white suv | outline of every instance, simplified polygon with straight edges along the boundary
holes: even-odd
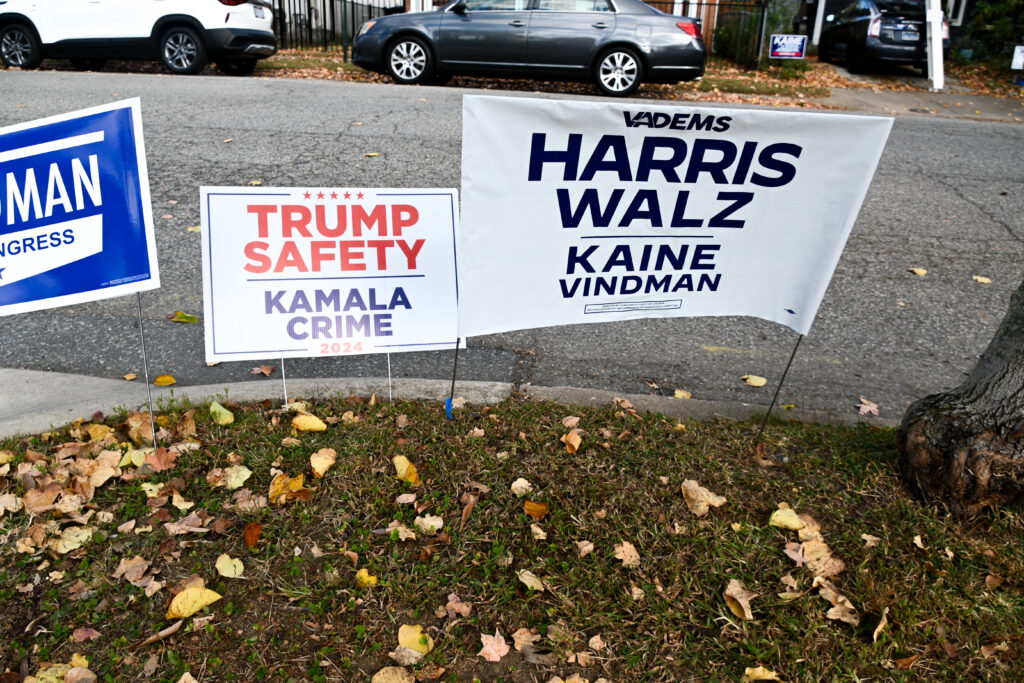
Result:
[[[159,59],[175,74],[197,74],[212,60],[221,71],[230,75],[249,75],[259,59],[275,54],[277,44],[272,29],[273,13],[270,0],[0,0],[0,57],[4,65],[29,69],[38,67],[44,57],[67,57],[79,69],[99,69],[107,59]]]

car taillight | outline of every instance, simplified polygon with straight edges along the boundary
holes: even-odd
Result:
[[[871,37],[877,37],[880,35],[881,21],[881,17],[875,17],[870,23],[868,28],[867,35]]]
[[[943,19],[942,24],[942,29],[941,34],[943,40],[949,40],[950,36],[950,28],[949,24],[947,20]]]
[[[699,38],[700,34],[696,25],[696,24],[688,22],[680,22],[676,24],[682,31],[695,38]]]
[[[221,4],[229,6],[235,6],[245,4],[249,0],[218,0]]]

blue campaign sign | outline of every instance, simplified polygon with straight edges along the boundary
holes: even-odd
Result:
[[[807,35],[783,34],[773,34],[771,37],[769,57],[775,59],[803,59],[805,56],[807,39]]]
[[[96,300],[157,288],[159,281],[147,171],[144,152],[139,99],[134,99],[0,129],[0,316]]]

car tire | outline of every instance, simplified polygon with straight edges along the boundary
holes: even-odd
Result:
[[[595,83],[602,94],[621,97],[628,96],[637,90],[641,86],[643,75],[643,66],[637,54],[628,48],[617,47],[608,50],[600,55],[596,62],[594,70],[594,77]]]
[[[434,77],[433,60],[429,47],[423,40],[415,37],[408,36],[400,38],[390,45],[386,52],[385,62],[388,72],[397,83],[404,84],[416,84],[427,83]]]
[[[222,61],[217,63],[217,67],[223,74],[231,76],[248,76],[252,74],[255,69],[258,60],[253,58],[247,59]]]
[[[198,34],[191,28],[182,26],[172,28],[164,33],[160,41],[160,57],[165,66],[174,74],[187,75],[199,74],[207,64],[206,50]]]
[[[40,43],[33,29],[23,24],[14,23],[0,29],[0,58],[5,66],[26,69],[35,69],[42,63],[42,51]]]
[[[861,50],[853,49],[848,49],[847,58],[847,68],[850,73],[855,74],[860,74],[865,72],[868,67],[868,62]]]
[[[105,66],[106,60],[102,59],[86,58],[73,58],[69,60],[74,68],[78,71],[99,71]]]

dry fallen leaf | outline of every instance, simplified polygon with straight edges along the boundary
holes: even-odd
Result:
[[[524,627],[519,629],[512,634],[515,648],[518,651],[522,651],[527,646],[532,646],[541,640],[542,636],[538,633],[536,629],[528,629]]]
[[[991,284],[991,279],[985,276],[973,275],[972,279],[979,283],[984,284]]]
[[[493,636],[481,634],[482,649],[476,654],[491,662],[498,662],[506,655],[510,652],[510,648],[497,630]]]
[[[582,558],[593,552],[594,548],[594,544],[592,542],[585,540],[581,541],[576,541],[576,546],[579,557]]]
[[[581,419],[579,416],[566,416],[560,421],[565,428],[570,429],[577,427]]]
[[[709,512],[710,506],[719,507],[723,505],[727,502],[726,498],[715,494],[700,485],[696,481],[687,479],[683,482],[681,487],[684,499],[689,509],[695,516],[700,517],[704,516]]]
[[[399,629],[398,637],[399,645],[424,654],[430,653],[434,646],[434,641],[428,634],[424,632],[423,627],[419,625],[402,625]]]
[[[926,269],[918,267],[913,267],[906,269],[910,272],[918,276],[925,276],[928,272]]]
[[[893,660],[896,665],[898,669],[905,670],[910,670],[913,666],[916,661],[920,658],[920,655],[913,655],[911,656],[897,659]]]
[[[615,554],[615,558],[622,561],[623,566],[629,568],[640,566],[640,557],[635,547],[629,541],[624,541],[614,546]]]
[[[544,585],[541,579],[531,572],[527,570],[522,570],[517,573],[518,580],[528,587],[536,591],[540,592],[544,591]]]
[[[773,512],[769,520],[769,525],[790,530],[799,530],[805,527],[804,521],[800,519],[796,512],[788,507],[781,507]]]
[[[218,573],[222,576],[228,578],[241,578],[243,574],[244,568],[242,561],[236,558],[231,558],[228,554],[224,553],[216,559],[215,567]]]
[[[365,567],[357,571],[355,579],[356,581],[356,585],[360,588],[365,588],[374,586],[378,584],[378,577],[371,575]]]
[[[198,586],[190,586],[177,594],[172,600],[166,615],[167,619],[181,619],[189,617],[222,597],[221,595],[207,588]]]
[[[890,607],[884,607],[880,621],[876,627],[873,632],[872,637],[873,642],[877,642],[879,636],[888,623],[887,616]]]
[[[417,516],[414,520],[414,524],[423,534],[430,536],[434,535],[443,528],[443,518],[439,516],[427,515],[422,516]]]
[[[563,435],[560,439],[565,445],[568,453],[572,454],[576,453],[583,440],[576,429],[571,429],[567,434]]]
[[[874,547],[879,545],[883,539],[879,537],[870,534],[861,534],[861,539],[865,541],[865,547]]]
[[[271,503],[280,505],[297,500],[309,500],[310,496],[309,490],[303,487],[303,481],[304,475],[300,474],[295,477],[290,477],[286,474],[279,472],[272,481],[269,488],[268,497]]]
[[[310,456],[310,463],[314,473],[317,478],[322,478],[324,475],[336,462],[337,454],[335,450],[331,448],[323,448]]]
[[[745,668],[743,679],[744,683],[750,683],[756,681],[780,681],[778,674],[762,666],[750,667]]]
[[[371,683],[415,683],[416,679],[414,675],[403,667],[390,666],[380,669],[371,679]]]
[[[234,415],[232,412],[215,401],[210,403],[209,411],[215,422],[220,425],[228,425],[234,423]]]
[[[420,481],[416,467],[404,456],[399,455],[393,457],[393,462],[396,472],[396,478],[407,482],[413,486],[420,486]]]
[[[298,431],[315,432],[321,432],[326,431],[327,425],[318,417],[309,413],[298,413],[292,420],[292,428]]]
[[[134,373],[129,373],[125,375],[124,374],[123,379],[127,381],[132,381],[136,379],[137,375]]]
[[[246,544],[250,549],[255,547],[258,543],[262,532],[262,525],[258,523],[252,522],[253,523],[248,523],[244,529],[244,539]]]
[[[758,595],[745,589],[743,583],[736,579],[732,579],[727,586],[723,596],[727,605],[732,613],[738,617],[747,620],[753,620],[753,617],[749,602],[753,598]]]
[[[748,374],[741,377],[747,384],[753,387],[762,387],[767,383],[767,379],[763,377],[755,375]]]
[[[514,495],[521,498],[532,492],[533,490],[532,484],[527,480],[523,478],[518,478],[511,486],[511,490]]]
[[[879,416],[879,405],[863,397],[860,397],[860,403],[855,406],[859,409],[859,415],[872,415]]]
[[[157,386],[168,386],[172,385],[176,383],[176,379],[172,376],[168,374],[164,374],[159,376],[154,379],[153,384]]]
[[[549,509],[548,503],[529,500],[524,500],[524,512],[537,521],[542,521],[548,513]]]

